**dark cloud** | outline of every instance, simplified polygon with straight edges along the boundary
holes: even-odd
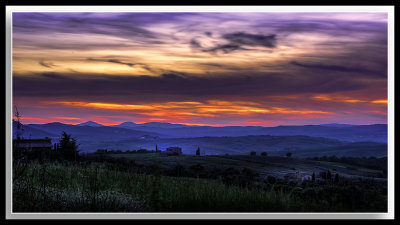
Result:
[[[206,34],[204,35],[208,35],[206,36],[210,37],[214,34],[213,33],[208,31],[204,33]]]
[[[140,13],[103,13],[104,17],[96,17],[96,13],[78,13],[13,13],[13,33],[17,42],[26,46],[56,49],[71,49],[94,48],[106,48],[113,47],[108,44],[103,45],[89,44],[86,46],[76,43],[65,43],[61,44],[40,42],[32,40],[19,40],[17,35],[38,34],[46,34],[50,35],[56,33],[83,34],[98,34],[114,36],[130,40],[134,43],[161,44],[164,43],[157,33],[145,29],[146,24],[157,23],[159,18],[169,17],[168,16],[155,14],[146,16]],[[122,42],[120,46],[116,45],[115,47],[128,46]],[[174,16],[170,15],[170,20],[173,20]]]
[[[352,22],[335,20],[325,19],[316,19],[312,21],[308,20],[295,20],[283,21],[279,24],[263,23],[256,25],[260,27],[267,25],[271,26],[275,28],[277,32],[285,32],[289,33],[304,32],[315,32],[336,35],[343,35],[348,36],[350,32],[354,34],[367,33],[376,33],[380,35],[384,33],[387,29],[386,23],[370,21],[362,21]]]
[[[132,67],[136,64],[133,63],[130,63],[122,62],[119,60],[115,59],[111,59],[105,60],[107,59],[101,59],[87,58],[88,61],[94,61],[107,62],[119,64],[126,65]]]
[[[190,41],[190,45],[192,49],[199,49],[204,52],[210,52],[214,53],[219,52],[228,53],[239,50],[251,50],[242,46],[260,46],[270,48],[276,48],[276,35],[268,35],[250,34],[243,32],[238,32],[236,33],[231,33],[225,34],[221,37],[229,43],[225,44],[219,44],[213,47],[208,48],[204,48],[195,38]],[[205,32],[209,37],[213,34],[210,32]]]
[[[365,68],[357,67],[348,67],[335,65],[315,64],[308,64],[300,63],[295,61],[291,61],[290,64],[309,69],[329,70],[331,71],[342,72],[346,72],[355,73],[366,74],[381,77],[386,77],[386,74],[381,72],[373,71]]]
[[[192,48],[197,49],[201,49],[202,47],[200,43],[195,39],[192,39],[190,42],[191,49]]]
[[[40,75],[44,78],[56,79],[65,80],[66,77],[57,73],[51,72],[49,73],[43,73]]]
[[[88,61],[93,61],[108,62],[117,64],[126,65],[130,67],[135,67],[133,66],[137,65],[151,72],[155,72],[147,65],[142,63],[133,63],[123,62],[117,59],[99,59],[91,58],[87,58]]]
[[[332,93],[340,91],[357,90],[372,86],[386,85],[385,81],[375,80],[367,81],[349,76],[345,74],[339,76],[333,73],[326,73],[322,76],[318,73],[303,75],[275,73],[230,73],[205,76],[185,74],[167,73],[160,76],[129,76],[82,74],[55,74],[15,75],[13,79],[13,96],[45,97],[75,99],[79,99],[91,101],[103,101],[110,100],[123,102],[165,100],[216,99],[226,96],[250,97],[293,94],[316,93]]]
[[[271,48],[275,48],[276,46],[276,35],[268,35],[250,34],[242,32],[238,32],[236,33],[232,33],[223,35],[223,38],[228,40],[233,44],[239,45],[256,46],[261,46]]]
[[[241,45],[233,44],[226,44],[222,45],[218,45],[214,47],[201,50],[204,52],[216,52],[221,51],[226,54],[236,50],[247,50],[247,49],[240,46]]]
[[[53,63],[49,62],[40,61],[39,64],[47,68],[53,68],[53,66],[55,66]]]

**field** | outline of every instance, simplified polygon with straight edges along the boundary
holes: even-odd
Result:
[[[348,169],[350,165],[303,159],[268,156],[267,157],[242,155],[216,156],[195,156],[189,155],[167,156],[156,153],[119,154],[95,155],[81,157],[78,162],[64,161],[46,161],[14,162],[13,175],[13,212],[20,212],[382,212],[386,211],[387,198],[386,179],[380,177],[378,171],[360,167],[352,167]],[[323,178],[317,174],[315,180],[301,183],[287,182],[283,179],[284,174],[298,171],[304,173],[330,171],[334,174],[340,174],[340,180]]]
[[[268,175],[282,178],[285,174],[297,171],[310,174],[314,173],[317,174],[321,171],[328,171],[326,170],[336,171],[346,177],[371,177],[380,178],[382,171],[370,169],[358,166],[354,166],[343,163],[336,163],[324,161],[318,161],[301,158],[293,158],[274,156],[261,156],[239,155],[224,155],[198,156],[190,155],[168,156],[155,153],[134,153],[132,154],[109,154],[108,157],[124,158],[132,160],[139,164],[149,165],[156,164],[164,170],[176,165],[182,165],[188,167],[192,165],[199,164],[209,169],[216,167],[224,169],[229,168],[234,168],[240,170],[244,168],[249,168],[257,172],[262,176],[268,176]]]

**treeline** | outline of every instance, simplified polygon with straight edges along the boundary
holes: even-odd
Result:
[[[129,150],[121,151],[123,150],[103,149],[99,149],[93,154],[126,154],[143,153],[154,153],[157,151],[153,150],[143,149],[133,150]]]

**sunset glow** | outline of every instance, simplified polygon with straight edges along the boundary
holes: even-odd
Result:
[[[57,122],[76,124],[90,120],[106,125],[113,125],[128,121],[139,123],[157,121],[195,125],[224,126],[267,126],[336,123],[364,124],[387,123],[387,13],[209,13],[13,13],[13,104],[19,107],[24,123],[40,123]]]

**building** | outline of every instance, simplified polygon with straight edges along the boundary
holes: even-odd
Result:
[[[43,139],[14,139],[13,142],[13,157],[16,159],[27,157],[30,159],[34,159],[35,158],[41,160],[47,154],[52,151],[52,143],[50,138],[47,138]]]
[[[168,147],[166,150],[161,152],[161,154],[172,155],[181,155],[182,153],[182,149],[179,147]]]
[[[284,177],[285,181],[288,182],[292,181],[297,183],[299,184],[303,182],[304,181],[310,181],[312,180],[312,176],[308,174],[302,173],[301,174],[298,170],[296,173],[287,173]]]
[[[13,145],[16,150],[25,150],[29,151],[46,150],[51,150],[52,148],[52,143],[50,138],[46,138],[42,139],[18,139],[20,140],[14,139],[13,141]]]

